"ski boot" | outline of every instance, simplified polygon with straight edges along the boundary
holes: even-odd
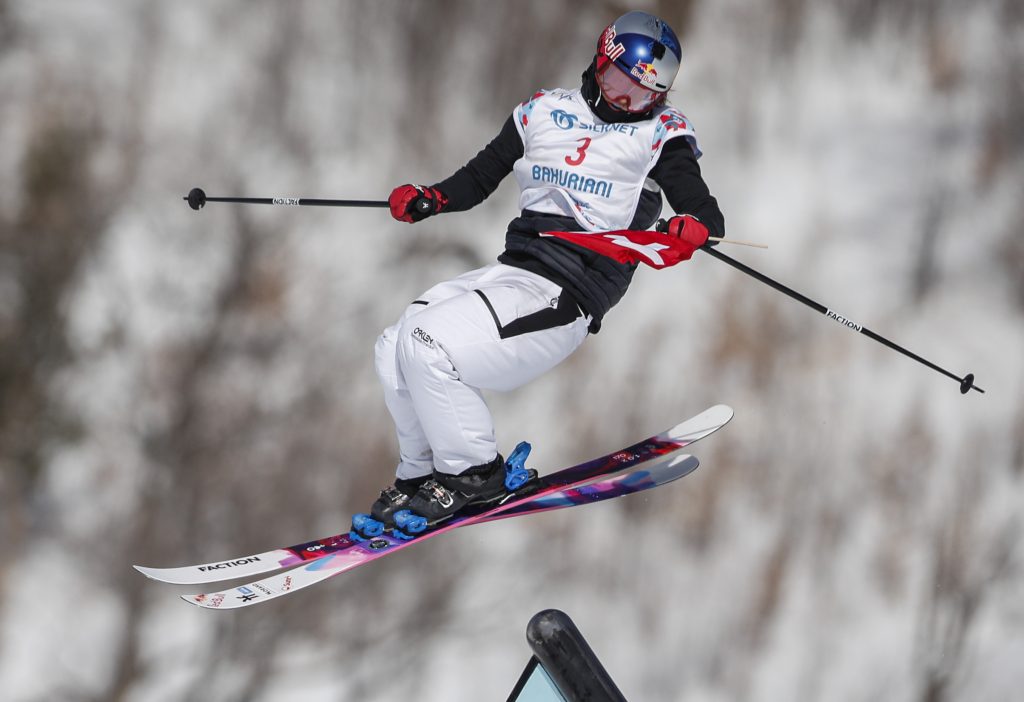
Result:
[[[386,487],[371,507],[369,514],[361,513],[353,515],[350,536],[358,541],[379,536],[394,526],[394,513],[407,508],[410,500],[417,492],[422,485],[430,479],[430,475],[409,479],[396,479],[394,485]]]
[[[401,532],[401,536],[413,537],[450,518],[467,506],[497,504],[537,477],[536,471],[525,468],[525,462],[530,450],[530,445],[523,441],[515,449],[507,462],[499,455],[490,463],[471,468],[458,475],[445,474],[434,470],[433,479],[426,482],[409,502],[407,508],[394,513],[395,532]]]

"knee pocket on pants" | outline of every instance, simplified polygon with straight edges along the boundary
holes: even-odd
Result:
[[[416,367],[433,367],[448,374],[455,375],[454,366],[447,353],[436,338],[422,326],[418,324],[413,319],[402,325],[398,333],[396,343],[396,355],[398,364],[406,374]]]

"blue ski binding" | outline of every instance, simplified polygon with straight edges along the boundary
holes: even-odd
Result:
[[[380,536],[385,532],[386,525],[382,522],[365,513],[358,513],[353,516],[352,521],[352,530],[365,538],[370,538]]]
[[[426,518],[416,514],[407,509],[394,512],[393,518],[395,526],[394,531],[400,531],[408,535],[413,537],[427,530],[428,526]]]
[[[518,444],[505,462],[506,474],[504,483],[505,487],[508,492],[515,492],[531,479],[530,471],[525,468],[525,463],[531,451],[531,445],[527,442],[523,441]]]

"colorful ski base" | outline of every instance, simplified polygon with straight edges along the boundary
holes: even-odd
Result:
[[[318,558],[303,567],[221,592],[183,596],[187,602],[211,609],[233,609],[261,603],[304,588],[409,546],[459,527],[490,520],[505,512],[514,512],[535,501],[665,457],[718,430],[732,418],[733,413],[730,407],[718,405],[666,431],[617,452],[542,477],[537,488],[528,495],[480,511],[461,514],[412,541],[400,541],[387,535],[356,544],[336,553]]]

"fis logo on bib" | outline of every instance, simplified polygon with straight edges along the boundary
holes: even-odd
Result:
[[[613,132],[620,132],[631,136],[636,133],[638,127],[627,124],[598,124],[583,121],[576,115],[561,109],[556,109],[551,112],[551,119],[557,127],[563,130],[578,129],[598,133]]]

